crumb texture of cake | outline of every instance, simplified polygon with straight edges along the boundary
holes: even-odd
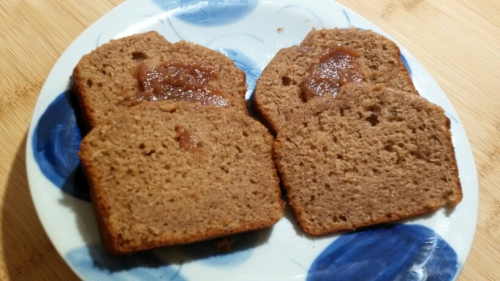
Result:
[[[227,106],[236,107],[247,113],[245,98],[246,89],[245,76],[244,72],[237,68],[232,60],[220,53],[199,45],[183,41],[171,43],[155,31],[128,36],[104,44],[82,58],[73,71],[73,90],[78,99],[85,124],[89,131],[101,121],[113,114],[136,104],[144,99],[144,94],[141,94],[140,82],[137,76],[141,69],[152,69],[168,64],[176,66],[183,65],[191,66],[196,65],[213,68],[215,78],[208,81],[206,86],[221,95]],[[190,80],[183,75],[184,81]],[[182,75],[190,74],[185,71]],[[178,89],[183,86],[176,85]],[[177,82],[183,80],[177,78]]]
[[[91,187],[91,196],[103,244],[110,253],[123,254],[163,246],[183,244],[254,230],[270,227],[280,220],[284,211],[284,203],[281,198],[279,180],[273,159],[272,147],[273,137],[264,126],[239,110],[230,107],[218,108],[183,102],[159,101],[155,102],[145,102],[115,114],[103,121],[83,139],[79,154],[83,168]]]
[[[409,73],[401,59],[400,51],[395,43],[383,36],[371,31],[350,28],[346,29],[332,29],[312,30],[304,39],[301,44],[281,49],[266,67],[257,82],[255,96],[255,106],[257,110],[273,132],[277,132],[293,116],[294,112],[300,109],[306,101],[310,99],[310,92],[318,91],[331,92],[330,96],[335,96],[341,86],[348,82],[363,82],[377,84],[384,84],[391,88],[417,94]],[[318,77],[312,84],[310,79],[311,73]]]
[[[321,97],[309,101],[288,123],[278,134],[274,147],[277,165],[288,199],[301,227],[309,234],[320,235],[345,230],[352,230],[366,226],[403,219],[436,210],[443,206],[455,206],[462,200],[462,193],[450,130],[450,122],[442,109],[419,96],[373,84],[361,83],[351,83],[342,87],[336,99]]]

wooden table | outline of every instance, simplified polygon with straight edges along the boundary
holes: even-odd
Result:
[[[470,140],[479,175],[480,200],[477,230],[472,251],[458,280],[500,280],[500,1],[482,0],[429,1],[421,0],[340,0],[340,2],[368,19],[390,34],[423,64],[426,69],[432,74],[448,96],[459,115]],[[25,153],[26,137],[33,109],[43,83],[57,59],[75,38],[95,21],[122,1],[118,0],[61,1],[48,0],[2,0],[0,4],[0,123],[0,207],[1,211],[0,238],[0,278],[11,280],[73,280],[77,278],[57,253],[42,228],[31,199],[26,176]]]

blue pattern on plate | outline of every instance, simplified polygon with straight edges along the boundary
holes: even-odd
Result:
[[[92,280],[164,280],[181,281],[186,280],[180,273],[182,265],[175,267],[168,265],[166,261],[160,258],[151,251],[142,252],[128,256],[114,256],[106,253],[100,243],[96,243],[74,249],[67,253],[66,257],[74,267],[85,279]]]
[[[411,77],[412,75],[412,71],[405,57],[401,54],[400,57],[404,65],[408,71]]]
[[[304,11],[308,13],[318,20],[319,24],[320,25],[315,27],[315,28],[320,29],[324,27],[323,21],[321,19],[318,15],[309,9],[303,6],[295,5],[286,5],[277,11],[277,15],[278,14],[288,9],[299,9]]]
[[[35,160],[38,164],[43,174],[56,186],[66,192],[80,199],[89,201],[89,189],[85,178],[79,166],[78,152],[82,136],[81,130],[78,125],[74,110],[72,106],[70,91],[66,91],[58,96],[48,107],[39,120],[33,134],[33,151]]]
[[[351,26],[351,22],[349,17],[346,11],[344,10],[342,10],[347,20],[349,28]]]
[[[248,86],[248,91],[253,93],[257,79],[261,76],[261,69],[257,66],[255,62],[240,52],[230,49],[222,49],[222,48],[217,51],[219,51],[234,61],[236,66],[240,69],[245,72],[246,76],[246,83]]]
[[[183,8],[174,16],[181,20],[191,24],[203,26],[218,26],[233,23],[248,15],[258,5],[258,0],[211,0],[207,1],[193,0],[151,0],[156,4],[163,9],[167,11],[181,7]]]
[[[458,120],[458,118],[447,112],[445,112],[446,116],[454,122],[456,123],[460,123]]]
[[[432,229],[419,225],[387,225],[346,234],[339,237],[319,255],[313,263],[308,273],[307,281],[326,280],[430,280],[439,281],[452,280],[456,275],[458,268],[457,256],[454,250],[438,235]]]
[[[169,17],[168,19],[167,17],[168,23],[170,27],[174,32],[179,39],[180,40],[184,40],[184,39],[179,33],[174,26],[171,21]]]

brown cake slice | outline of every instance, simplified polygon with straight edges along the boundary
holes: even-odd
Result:
[[[101,46],[83,57],[75,68],[73,74],[74,81],[73,90],[78,99],[87,129],[91,129],[104,119],[113,114],[145,100],[152,100],[171,99],[204,102],[200,97],[208,90],[212,96],[208,98],[217,97],[212,105],[237,107],[246,113],[246,107],[245,96],[246,88],[244,72],[237,68],[233,61],[222,54],[199,45],[183,41],[172,44],[156,32],[152,31],[146,33],[138,34],[111,41]],[[168,96],[157,94],[169,83],[175,94]],[[150,80],[166,73],[171,76],[167,79],[162,79],[162,84],[156,85]],[[178,93],[183,91],[189,91],[187,95]],[[193,83],[192,76],[199,79]],[[184,83],[188,84],[187,90]]]
[[[409,73],[401,59],[400,51],[394,42],[372,31],[350,28],[348,29],[332,29],[312,30],[299,45],[281,49],[266,67],[256,84],[255,101],[255,107],[273,132],[277,132],[307,101],[319,93],[330,96],[335,96],[341,86],[348,82],[363,82],[384,84],[392,88],[413,93],[416,92]],[[310,80],[312,72],[317,79]]]
[[[284,207],[279,186],[279,181],[272,157],[272,146],[273,138],[265,127],[241,111],[231,108],[217,108],[182,102],[159,101],[142,103],[129,109],[123,110],[104,120],[82,140],[79,154],[83,168],[91,186],[91,197],[104,247],[111,253],[123,254],[156,247],[189,243],[237,233],[270,227],[282,218]]]
[[[320,235],[343,230],[352,230],[366,226],[403,219],[436,210],[445,205],[455,206],[462,200],[462,193],[450,130],[450,122],[442,109],[419,96],[373,84],[351,83],[342,87],[336,99],[326,98],[316,98],[310,101],[294,115],[278,134],[275,145],[276,161],[290,203],[302,228],[309,234]]]

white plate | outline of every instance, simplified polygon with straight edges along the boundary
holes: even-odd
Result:
[[[216,254],[208,242],[188,246],[159,249],[128,257],[113,257],[104,253],[100,244],[93,213],[78,165],[77,153],[81,137],[68,96],[69,78],[73,69],[82,56],[111,39],[154,29],[173,42],[185,39],[225,53],[234,60],[247,74],[247,83],[251,86],[246,98],[251,95],[256,80],[263,69],[279,49],[299,43],[312,28],[345,28],[352,25],[364,29],[369,29],[389,37],[386,33],[352,11],[330,0],[303,1],[297,0],[262,1],[194,0],[188,1],[130,0],[117,7],[86,30],[64,53],[54,66],[43,87],[35,108],[27,142],[27,165],[30,188],[37,212],[47,233],[57,250],[72,269],[84,280],[141,280],[145,279],[180,280],[318,280],[329,279],[356,280],[362,279],[379,280],[399,279],[404,280],[452,280],[456,278],[465,262],[473,240],[477,216],[478,200],[477,174],[468,140],[456,112],[436,82],[414,58],[402,48],[402,53],[410,69],[414,83],[422,96],[444,108],[451,121],[453,137],[464,196],[463,200],[455,209],[446,209],[402,223],[347,234],[313,238],[304,234],[296,225],[293,214],[288,210],[284,218],[271,229],[239,236],[234,241],[235,252]]]

